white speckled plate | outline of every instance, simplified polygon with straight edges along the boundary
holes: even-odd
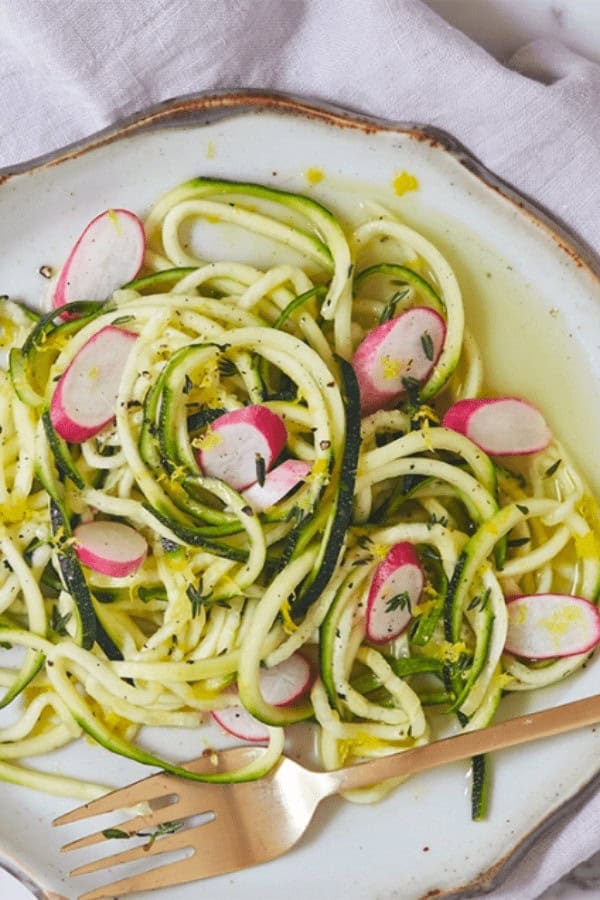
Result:
[[[582,249],[557,226],[486,172],[450,138],[420,127],[386,125],[287,98],[250,94],[193,97],[173,102],[56,156],[0,173],[0,291],[32,303],[40,302],[46,285],[38,272],[41,265],[59,266],[74,237],[94,214],[109,206],[129,207],[143,214],[156,196],[176,183],[200,174],[259,181],[311,193],[350,218],[360,212],[360,204],[374,198],[389,205],[432,238],[456,268],[463,289],[468,318],[483,347],[489,383],[500,390],[523,394],[539,404],[600,495],[600,478],[594,461],[600,432],[600,284]],[[410,780],[385,802],[367,808],[333,800],[321,808],[306,838],[286,858],[237,874],[161,892],[161,900],[224,900],[233,896],[264,900],[291,888],[299,900],[330,894],[353,900],[387,900],[486,888],[506,871],[506,859],[515,859],[541,825],[575,799],[600,769],[600,731],[590,729],[497,755],[489,819],[476,825],[469,818],[467,763]],[[0,844],[6,860],[17,859],[39,888],[38,896],[63,895],[70,898],[100,882],[91,877],[75,884],[66,878],[68,861],[57,852],[60,843],[82,832],[77,828],[54,831],[49,822],[73,804],[4,784],[0,809]],[[142,768],[83,742],[36,763],[48,770],[86,774],[116,785],[140,778]],[[594,693],[600,672],[597,662],[564,684],[532,697],[511,698],[503,707],[503,717]],[[200,735],[186,733],[170,740],[171,754],[187,759],[202,750]],[[393,179],[404,171],[418,179],[418,189],[396,196]]]

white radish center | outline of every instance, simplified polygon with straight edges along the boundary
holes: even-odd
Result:
[[[592,647],[600,637],[600,620],[598,612],[592,604],[578,598],[549,594],[541,594],[514,599],[507,604],[508,616],[508,630],[505,648],[511,653],[528,658],[547,658],[571,655],[584,652]]]
[[[402,631],[411,619],[413,607],[419,600],[423,585],[423,575],[420,567],[412,564],[405,564],[399,568],[387,578],[378,592],[369,610],[368,625],[368,635],[375,640],[392,639]]]
[[[496,454],[511,454],[528,453],[546,446],[551,437],[548,427],[540,411],[529,404],[519,400],[509,398],[481,405],[470,417],[467,428],[467,435],[476,443],[488,452]]]
[[[80,351],[63,377],[61,401],[65,414],[78,425],[84,427],[93,427],[110,419],[114,413],[123,370],[135,338],[132,334],[113,328],[98,332]]]
[[[135,276],[141,264],[144,245],[144,236],[138,220],[133,216],[113,210],[98,217],[83,234],[66,265],[65,275],[64,298],[65,302],[76,300],[102,300],[111,295],[115,289],[128,281]]]
[[[445,326],[440,316],[419,308],[407,312],[397,319],[398,325],[387,334],[380,343],[376,357],[372,380],[375,388],[385,394],[394,394],[403,390],[403,379],[410,378],[420,381],[429,373],[443,343]]]
[[[201,464],[205,474],[222,480],[238,491],[257,481],[257,456],[261,455],[267,469],[272,461],[272,452],[266,437],[253,425],[245,423],[237,423],[229,425],[226,424],[215,430],[211,439],[214,445],[202,451]]]

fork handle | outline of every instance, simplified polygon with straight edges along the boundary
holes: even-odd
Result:
[[[368,786],[390,779],[414,774],[473,756],[571,731],[600,722],[600,694],[520,717],[474,731],[464,733],[409,750],[330,772],[331,780],[330,793],[337,793]]]

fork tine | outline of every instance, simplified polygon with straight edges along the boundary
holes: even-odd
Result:
[[[79,900],[100,900],[100,898],[111,898],[124,896],[131,893],[171,886],[197,880],[202,877],[197,871],[196,859],[192,856],[164,866],[160,866],[146,871],[139,875],[133,875],[81,894]]]
[[[132,807],[141,802],[149,802],[167,794],[179,793],[183,782],[187,786],[201,783],[192,781],[186,782],[178,777],[163,772],[159,772],[89,802],[55,819],[52,824],[56,826],[73,823],[97,815]],[[223,770],[228,771],[234,770],[252,761],[259,754],[264,752],[264,748],[248,747],[241,747],[219,753],[214,753],[183,764],[187,768],[194,772],[215,773]]]
[[[234,872],[256,864],[268,862],[285,851],[277,842],[270,846],[262,844],[260,859],[250,860],[247,851],[247,846],[241,835],[236,835],[236,840],[232,840],[232,820],[226,813],[220,817],[217,813],[216,818],[207,823],[193,827],[174,836],[184,838],[187,834],[188,840],[182,840],[182,845],[194,846],[196,852],[190,857],[148,870],[140,875],[134,875],[84,894],[79,900],[98,900],[102,897],[120,896],[131,892],[147,890],[200,880]],[[102,859],[94,870],[125,862],[119,855]],[[92,870],[85,867],[73,871],[71,875],[83,874]],[[165,847],[165,838],[156,841],[166,850],[174,847]],[[141,852],[136,858],[149,852],[139,848]]]
[[[93,816],[132,807],[141,802],[149,802],[157,800],[166,795],[176,793],[181,784],[174,776],[170,776],[165,773],[158,773],[132,784],[124,788],[118,789],[89,802],[54,819],[52,824],[56,826],[73,823]]]
[[[195,829],[189,829],[159,838],[153,841],[149,841],[112,855],[91,861],[76,868],[69,873],[71,877],[86,874],[102,869],[147,858],[168,852],[192,846],[191,834]]]
[[[149,828],[154,828],[166,822],[177,821],[192,815],[201,815],[211,810],[210,796],[214,795],[210,785],[197,783],[186,785],[185,791],[181,791],[178,801],[153,810],[148,814],[139,815],[113,826],[131,835]],[[99,830],[93,833],[66,844],[61,848],[61,852],[79,849],[111,839],[106,837],[103,830]]]

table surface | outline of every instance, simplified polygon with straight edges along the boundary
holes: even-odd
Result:
[[[554,38],[573,50],[600,64],[600,0],[424,0],[427,4],[452,25],[466,34],[502,62],[507,62],[514,53],[526,43],[541,38]],[[543,895],[543,900],[582,900],[600,896],[600,852],[589,861],[581,865]],[[0,869],[0,896],[6,900],[30,900],[32,895],[9,875]]]

